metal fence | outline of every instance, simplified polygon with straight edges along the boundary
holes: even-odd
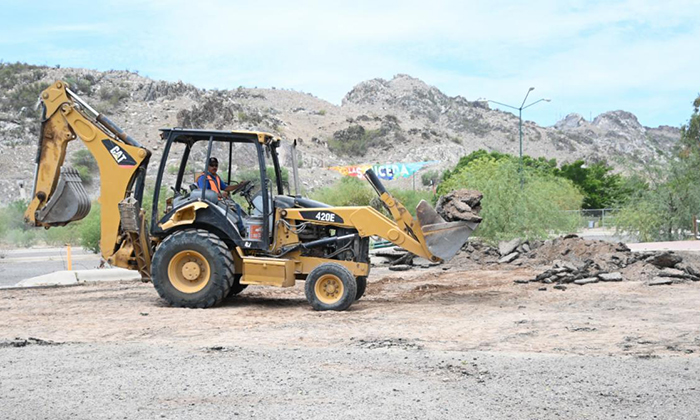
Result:
[[[581,219],[581,227],[586,228],[613,228],[615,225],[615,217],[618,209],[610,208],[606,208],[604,209],[584,209],[577,211],[571,211],[579,214]]]

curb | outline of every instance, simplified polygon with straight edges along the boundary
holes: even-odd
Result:
[[[113,268],[111,269],[73,270],[72,271],[64,270],[23,280],[11,287],[14,288],[24,288],[54,286],[69,286],[91,282],[120,281],[127,281],[140,280],[141,276],[138,272],[121,268]]]

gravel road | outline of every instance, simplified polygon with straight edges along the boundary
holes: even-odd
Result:
[[[3,368],[0,372],[0,414],[5,418],[40,419],[206,419],[221,418],[304,419],[327,418],[350,419],[450,419],[463,418],[486,419],[605,419],[609,418],[676,419],[694,419],[700,411],[700,379],[697,374],[700,364],[697,358],[668,357],[647,359],[623,357],[481,352],[475,351],[457,352],[378,347],[371,349],[348,346],[321,349],[289,347],[280,341],[279,346],[261,348],[238,346],[210,349],[205,348],[139,344],[72,344],[0,349]]]
[[[654,288],[635,281],[574,286],[562,291],[536,284],[513,284],[514,280],[533,277],[529,269],[458,271],[455,267],[445,272],[438,268],[395,273],[378,270],[371,277],[366,296],[344,313],[313,312],[303,297],[303,283],[288,289],[253,287],[219,307],[202,311],[168,307],[148,284],[137,282],[90,284],[75,287],[1,291],[0,305],[0,418],[45,419],[210,419],[214,418],[309,419],[446,419],[463,418],[486,419],[690,419],[700,414],[700,308],[700,283],[689,282]]]

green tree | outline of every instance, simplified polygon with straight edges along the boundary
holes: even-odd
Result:
[[[655,182],[650,188],[632,199],[616,216],[616,223],[619,232],[635,235],[642,241],[676,240],[685,238],[692,229],[692,218],[700,214],[700,172],[697,168],[700,164],[700,95],[693,103],[694,110],[689,121],[681,130],[681,138],[676,157],[669,162],[665,172],[658,171],[654,178]]]
[[[483,158],[489,158],[497,161],[506,160],[519,163],[519,157],[496,151],[490,152],[480,149],[465,156],[462,156],[453,170],[446,170],[443,174],[442,178],[444,182],[463,168],[467,167],[470,163]],[[537,170],[545,173],[552,174],[556,172],[557,166],[556,159],[547,159],[543,157],[533,158],[531,156],[523,155],[523,167]]]
[[[532,167],[526,167],[524,174],[525,179],[524,188],[520,187],[519,165],[517,160],[495,158],[491,156],[484,156],[472,161],[452,174],[438,189],[440,195],[459,188],[480,190],[484,195],[481,213],[483,220],[475,234],[492,242],[520,237],[531,238],[546,238],[551,234],[570,232],[576,229],[579,219],[577,212],[566,212],[580,209],[582,198],[581,194],[570,181]]]
[[[612,173],[613,168],[603,161],[588,165],[582,160],[578,160],[570,164],[564,164],[556,174],[570,180],[581,190],[584,195],[583,208],[588,209],[597,209],[611,207],[625,200],[625,191],[623,187],[623,178],[621,175]]]

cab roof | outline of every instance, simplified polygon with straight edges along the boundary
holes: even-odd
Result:
[[[174,135],[173,141],[177,142],[188,143],[194,141],[208,140],[213,136],[218,141],[257,141],[263,144],[275,141],[280,141],[280,138],[270,133],[259,131],[237,130],[228,131],[224,130],[189,129],[174,127],[176,128],[164,128],[160,129],[162,138],[164,139]]]

